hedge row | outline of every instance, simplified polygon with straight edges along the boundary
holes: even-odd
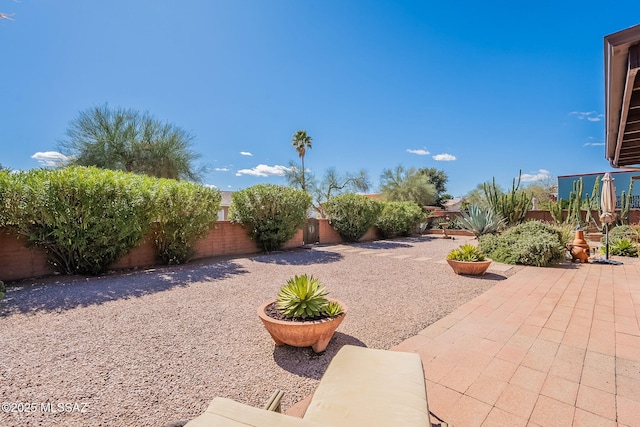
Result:
[[[139,243],[147,233],[152,232],[158,256],[166,264],[186,262],[192,254],[195,241],[205,235],[212,223],[216,221],[221,199],[220,191],[189,182],[155,178],[116,171],[82,167],[69,167],[55,170],[40,169],[23,172],[0,171],[0,226],[8,226],[27,239],[30,244],[44,248],[51,263],[58,272],[69,274],[100,274]]]

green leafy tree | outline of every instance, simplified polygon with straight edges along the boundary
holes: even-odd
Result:
[[[400,165],[393,170],[389,169],[384,169],[381,178],[381,193],[385,196],[388,201],[411,201],[416,203],[420,206],[434,205],[438,199],[438,192],[429,175],[421,173],[414,168],[406,169]]]
[[[242,224],[246,229],[249,235],[253,239],[262,247],[265,252],[269,252],[280,249],[282,245],[293,237],[298,229],[304,224],[307,218],[307,211],[311,205],[311,195],[301,190],[289,187],[270,184],[260,184],[233,193],[229,213],[230,221]]]
[[[442,206],[445,201],[453,197],[446,193],[446,186],[448,179],[448,175],[443,171],[436,168],[420,168],[417,172],[428,177],[430,182],[434,185],[437,194],[437,198],[435,204],[438,206]]]
[[[144,174],[160,178],[181,179],[199,181],[202,175],[202,169],[196,168],[195,161],[201,156],[191,150],[193,136],[183,129],[172,124],[160,121],[149,114],[129,109],[112,109],[104,105],[82,110],[70,124],[66,132],[66,138],[59,143],[60,150],[72,159],[71,164]]]
[[[298,130],[293,136],[292,140],[292,144],[295,149],[298,153],[301,160],[302,165],[301,172],[301,187],[303,191],[307,190],[305,178],[305,172],[304,159],[307,149],[312,149],[312,138],[307,134],[306,130]]]

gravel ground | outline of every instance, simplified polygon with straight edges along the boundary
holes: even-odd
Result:
[[[482,278],[455,276],[443,259],[449,250],[471,239],[463,237],[452,240],[425,236],[350,245],[323,246],[242,258],[215,259],[172,268],[160,268],[94,278],[56,277],[12,285],[0,305],[0,403],[15,403],[0,412],[1,426],[154,426],[199,415],[216,395],[227,397],[255,406],[261,406],[276,388],[285,390],[284,409],[312,393],[333,355],[344,343],[384,349],[394,346],[462,305],[517,270],[490,272]],[[256,307],[273,297],[290,276],[311,273],[324,283],[332,296],[346,303],[350,311],[323,355],[316,355],[309,348],[276,347],[256,315]]]

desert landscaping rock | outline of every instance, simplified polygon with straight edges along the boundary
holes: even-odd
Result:
[[[219,395],[260,407],[277,387],[285,391],[284,410],[312,393],[333,355],[345,344],[387,349],[405,340],[519,269],[501,267],[481,277],[456,276],[442,260],[451,249],[473,239],[464,237],[448,240],[432,236],[420,237],[346,245],[321,246],[243,258],[206,260],[179,267],[151,269],[92,278],[62,276],[12,284],[0,306],[0,402],[4,403],[0,418],[0,425],[43,426],[158,426],[171,421],[193,418],[203,412],[211,399]],[[324,353],[317,355],[310,348],[276,347],[255,313],[258,305],[274,297],[289,277],[306,273],[317,276],[334,297],[345,302],[351,310]]]

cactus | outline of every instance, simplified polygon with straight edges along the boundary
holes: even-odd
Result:
[[[564,203],[563,199],[559,199],[555,202],[551,202],[549,205],[549,211],[551,216],[556,224],[563,224],[565,221],[563,209],[563,203]]]
[[[630,179],[630,183],[628,193],[622,192],[620,200],[620,214],[618,218],[618,224],[623,225],[629,225],[629,213],[630,209],[633,190],[634,181]]]
[[[591,195],[587,194],[587,201],[586,220],[585,220],[587,224],[592,223],[594,227],[598,229],[599,232],[603,232],[604,228],[604,224],[596,220],[593,216],[592,211],[597,210],[598,213],[597,218],[600,218],[602,215],[601,202],[600,204],[601,197],[600,180],[600,176],[598,176],[595,181],[593,189]]]
[[[573,182],[573,190],[570,192],[568,204],[568,211],[567,216],[565,222],[572,225],[577,226],[582,224],[581,211],[582,204],[583,182],[582,178]]]
[[[504,218],[509,225],[513,225],[522,223],[528,210],[529,210],[531,202],[529,195],[527,193],[519,191],[521,180],[521,170],[517,180],[512,180],[512,189],[506,194],[502,193],[495,183],[495,176],[493,179],[491,185],[483,184],[483,191],[488,202],[493,211]]]

